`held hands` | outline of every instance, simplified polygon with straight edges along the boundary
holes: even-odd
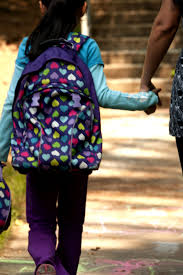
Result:
[[[144,92],[147,92],[151,90],[153,92],[158,96],[158,103],[157,105],[153,105],[149,107],[149,108],[144,111],[147,115],[149,115],[155,112],[157,108],[157,106],[162,106],[162,104],[161,100],[159,96],[159,92],[161,91],[161,88],[156,88],[152,82],[151,81],[150,85],[146,86],[141,86],[141,89],[140,90]]]
[[[157,106],[162,106],[161,100],[159,96],[159,92],[162,90],[159,88],[157,89],[153,89],[152,92],[154,92],[158,97],[158,104],[157,105],[153,105],[151,106],[147,109],[145,111],[146,114],[149,115],[155,112],[157,108]]]

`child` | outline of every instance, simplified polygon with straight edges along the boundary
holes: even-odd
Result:
[[[30,226],[28,250],[35,262],[36,266],[35,274],[46,274],[75,275],[77,271],[81,250],[81,242],[84,219],[88,178],[88,173],[80,171],[74,172],[44,173],[35,169],[27,174],[26,207],[27,220]],[[50,39],[57,39],[61,37],[69,40],[72,36],[72,32],[87,9],[87,4],[85,0],[40,0],[40,6],[43,16],[40,23],[28,38],[24,38],[19,48],[18,56],[16,61],[14,74],[3,110],[0,125],[0,161],[6,163],[10,145],[10,138],[13,127],[11,114],[16,85],[21,75],[26,64],[33,60],[41,54],[41,44]],[[100,51],[94,39],[88,38],[78,53],[83,62],[88,66],[93,79],[98,101],[101,107],[125,110],[145,110],[152,106],[158,105],[158,94],[159,90],[155,90],[155,92],[139,93],[131,95],[115,91],[111,91],[107,86],[105,77],[103,71],[103,62],[101,58]],[[56,250],[56,219],[59,227],[58,245]],[[58,209],[55,207],[58,201]]]

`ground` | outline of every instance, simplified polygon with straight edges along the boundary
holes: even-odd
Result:
[[[183,191],[181,171],[175,146],[174,138],[168,135],[168,109],[159,109],[155,115],[147,116],[142,112],[135,112],[102,110],[102,126],[104,141],[104,154],[101,169],[93,174],[90,179],[87,203],[86,220],[83,238],[83,250],[78,275],[99,275],[103,274],[110,275],[120,275],[137,274],[142,275],[167,274],[183,274],[183,261],[182,257],[183,247],[183,217],[182,213],[183,205]],[[34,266],[27,252],[27,239],[28,227],[25,221],[18,221],[14,228],[12,236],[5,248],[0,254],[0,274],[24,274],[28,275],[33,274]]]

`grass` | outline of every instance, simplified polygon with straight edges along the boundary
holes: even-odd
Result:
[[[14,223],[17,219],[23,219],[25,216],[25,197],[26,187],[25,180],[25,176],[20,174],[13,169],[9,163],[3,170],[3,174],[4,178],[8,185],[11,191],[12,205],[12,220],[10,228],[6,231],[3,232],[0,236],[0,248],[1,250],[5,243],[11,232],[12,227]]]

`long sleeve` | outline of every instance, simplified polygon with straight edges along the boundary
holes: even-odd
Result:
[[[99,104],[101,107],[114,109],[127,110],[135,111],[136,110],[145,110],[149,107],[153,105],[158,103],[158,98],[156,94],[151,91],[147,92],[141,92],[133,94],[123,93],[119,91],[113,91],[109,89],[106,82],[106,78],[103,71],[103,65],[96,65],[90,68],[90,70],[93,78],[94,84],[96,91]]]
[[[5,162],[7,161],[8,155],[10,148],[11,135],[13,127],[12,120],[12,106],[14,98],[15,90],[17,83],[22,73],[23,70],[24,69],[16,64],[15,65],[15,70],[13,76],[8,93],[3,108],[0,121],[0,161],[4,161]]]

